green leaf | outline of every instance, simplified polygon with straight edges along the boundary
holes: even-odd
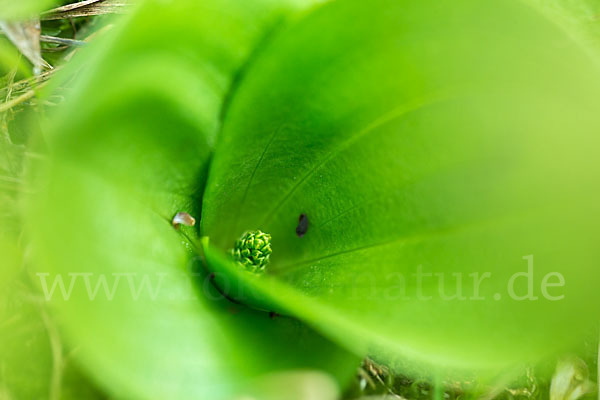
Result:
[[[519,2],[461,0],[456,2],[379,0],[367,3],[349,0],[329,4],[283,32],[256,59],[233,98],[215,154],[203,203],[202,235],[210,237],[209,265],[234,287],[246,288],[244,300],[260,308],[278,305],[358,352],[369,349],[379,360],[432,374],[435,368],[458,373],[497,368],[534,359],[570,346],[584,328],[596,325],[598,254],[595,239],[599,234],[598,181],[600,170],[597,159],[599,121],[595,106],[600,89],[600,79],[593,59],[541,13]],[[216,248],[224,254],[245,231],[260,230],[271,235],[271,260],[262,278],[241,277],[226,260],[216,261]],[[535,301],[517,299],[528,292],[527,270],[532,264]],[[548,296],[542,297],[541,282],[560,282],[554,273],[563,274],[565,287],[547,287]],[[310,224],[303,238],[296,235],[299,214],[306,214]],[[457,274],[464,299],[446,299],[457,293]]]
[[[56,0],[21,0],[17,1],[7,0],[0,0],[0,20],[8,20],[27,19],[32,17],[47,9],[57,2]]]
[[[354,372],[358,359],[295,320],[249,309],[230,302],[216,290],[192,246],[196,233],[192,228],[175,229],[170,222],[176,212],[187,212],[199,219],[202,192],[213,142],[220,125],[220,114],[227,96],[248,57],[270,29],[274,29],[295,8],[282,2],[190,1],[171,2],[148,1],[109,36],[85,50],[86,62],[68,68],[69,74],[85,65],[49,133],[50,159],[32,168],[35,193],[25,204],[28,230],[33,245],[34,275],[42,294],[46,295],[67,341],[78,348],[77,357],[90,375],[111,394],[129,398],[228,399],[235,395],[274,390],[264,375],[283,370],[310,370],[335,388]]]
[[[524,0],[538,9],[553,21],[564,29],[566,34],[570,36],[588,51],[592,57],[598,57],[600,50],[600,25],[598,22],[598,16],[600,12],[600,3],[594,0],[552,0],[548,1],[538,0]]]

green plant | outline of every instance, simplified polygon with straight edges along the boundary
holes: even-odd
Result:
[[[30,163],[30,188],[34,195],[23,198],[23,214],[32,246],[31,276],[49,300],[64,336],[78,351],[77,360],[99,385],[115,395],[139,398],[228,398],[249,393],[261,398],[282,398],[310,383],[332,398],[352,374],[364,354],[416,376],[478,376],[481,380],[517,363],[531,361],[570,347],[595,320],[589,316],[596,308],[598,213],[598,118],[595,106],[600,84],[593,46],[575,40],[536,9],[521,2],[344,0],[322,5],[299,1],[146,1],[64,70],[54,87],[76,76],[73,89],[34,148],[47,150],[48,159]],[[273,251],[263,274],[249,274],[227,254],[242,232],[269,232]],[[535,264],[532,301],[507,298],[506,283]],[[560,302],[541,298],[541,284],[560,271],[568,291]],[[172,227],[172,217],[184,211],[200,220],[200,227]],[[303,236],[296,233],[299,214],[311,220]],[[530,283],[519,280],[514,293],[529,295]],[[555,280],[551,297],[563,294]],[[469,280],[459,291],[458,276]],[[288,370],[311,370],[282,376]]]

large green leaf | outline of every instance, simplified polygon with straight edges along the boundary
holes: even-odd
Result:
[[[384,361],[459,371],[501,367],[514,362],[531,360],[569,346],[581,330],[595,324],[599,224],[597,184],[600,170],[596,157],[600,124],[596,109],[600,78],[590,54],[534,8],[512,1],[378,1],[368,2],[349,0],[327,5],[284,32],[255,60],[233,98],[216,151],[203,203],[202,235],[210,237],[209,264],[232,289],[245,290],[241,299],[263,308],[279,304],[283,311],[293,313],[359,352],[367,349]],[[244,231],[259,229],[271,234],[273,252],[267,274],[259,279],[241,276],[214,253],[227,251]],[[535,300],[519,300],[529,289],[525,273],[532,264]],[[300,239],[295,231],[300,213],[309,216],[309,231]],[[548,287],[546,298],[541,291],[542,282],[561,283],[555,272],[563,274],[565,287]],[[447,299],[457,292],[458,274],[464,299]]]
[[[593,57],[597,58],[600,53],[600,24],[598,21],[598,17],[600,10],[600,2],[593,0],[523,0],[537,8],[551,20],[564,29],[566,34],[570,36],[582,46]]]
[[[173,216],[182,210],[200,218],[200,201],[208,163],[226,97],[249,56],[271,29],[275,29],[294,8],[282,2],[190,1],[171,2],[148,1],[123,25],[102,41],[87,49],[85,66],[48,135],[50,158],[33,168],[34,193],[24,207],[33,248],[34,267],[41,292],[49,298],[62,331],[90,375],[112,394],[128,398],[230,398],[236,394],[271,395],[282,388],[270,372],[301,369],[286,379],[300,388],[313,379],[326,388],[323,399],[331,398],[338,384],[349,378],[357,364],[357,359],[295,320],[254,311],[230,302],[216,290],[193,248],[194,229],[177,230],[170,224]]]

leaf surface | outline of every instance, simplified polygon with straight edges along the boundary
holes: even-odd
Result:
[[[34,275],[41,293],[47,296],[67,342],[78,348],[77,357],[89,374],[110,393],[129,398],[230,398],[251,391],[260,393],[262,375],[282,370],[317,370],[318,379],[331,381],[334,389],[353,373],[357,359],[294,319],[278,318],[231,303],[217,291],[192,248],[196,230],[186,227],[174,228],[170,221],[177,212],[187,212],[200,219],[200,204],[207,168],[225,99],[245,61],[265,33],[296,8],[280,2],[192,1],[169,2],[149,1],[107,37],[86,49],[89,55],[84,64],[75,64],[68,73],[85,67],[76,78],[74,87],[48,133],[51,155],[46,161],[33,167],[32,187],[37,191],[24,206],[34,250]]]
[[[563,31],[535,9],[518,2],[502,1],[493,4],[467,0],[452,2],[378,0],[374,2],[345,1],[327,5],[279,35],[251,66],[231,103],[216,150],[203,203],[202,234],[209,237],[212,251],[226,252],[245,231],[259,229],[272,235],[273,252],[267,276],[247,283],[261,293],[244,299],[264,307],[264,298],[312,323],[315,327],[359,352],[366,348],[386,362],[432,373],[434,366],[458,372],[484,368],[495,369],[521,360],[531,360],[568,346],[584,328],[596,322],[591,315],[598,300],[594,292],[597,283],[598,181],[600,170],[597,159],[599,121],[594,105],[600,91],[600,82],[594,60]],[[305,236],[298,237],[296,229],[300,215],[305,213],[310,222]],[[528,294],[529,283],[525,274],[531,264],[534,300],[519,300]],[[544,298],[540,289],[544,281],[558,284],[548,288]],[[213,270],[227,270],[223,263],[212,260]]]

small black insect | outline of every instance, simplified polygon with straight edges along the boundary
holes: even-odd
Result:
[[[269,312],[269,316],[271,319],[275,319],[275,318],[280,316],[281,315],[276,312],[272,311]]]
[[[306,214],[300,214],[298,224],[296,228],[296,233],[298,237],[303,237],[306,233],[307,232],[309,223],[308,218]]]

